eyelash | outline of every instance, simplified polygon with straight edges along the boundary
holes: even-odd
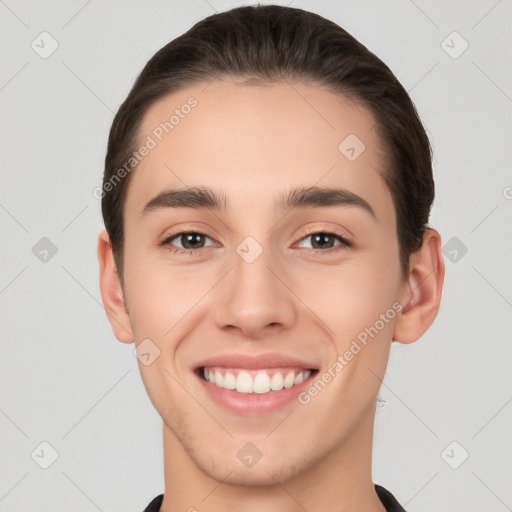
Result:
[[[340,234],[334,232],[323,230],[308,233],[298,241],[302,241],[314,235],[328,235],[336,238],[341,242],[340,245],[325,250],[317,249],[309,249],[317,254],[328,255],[338,251],[353,247],[353,243]],[[170,247],[171,241],[181,236],[181,235],[194,234],[204,235],[205,237],[210,238],[206,234],[199,231],[191,230],[183,231],[172,234],[161,242],[159,245],[167,248],[169,252],[173,252],[173,254],[183,254],[192,255],[206,248],[204,247],[197,249],[174,248]]]

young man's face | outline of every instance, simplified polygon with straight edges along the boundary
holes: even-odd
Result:
[[[323,89],[302,84],[242,85],[229,82],[212,82],[177,92],[154,104],[144,117],[139,142],[143,145],[149,135],[157,144],[133,171],[124,207],[125,236],[124,255],[125,300],[136,345],[149,338],[161,353],[150,365],[138,364],[150,398],[163,419],[166,449],[175,451],[173,457],[191,460],[206,474],[227,482],[250,485],[280,482],[345,453],[345,460],[369,462],[376,397],[387,362],[398,303],[405,306],[407,286],[401,275],[395,211],[391,195],[383,179],[384,154],[369,111]],[[163,192],[191,187],[209,188],[221,198],[221,208],[169,207],[152,208],[142,213],[146,204]],[[327,203],[303,203],[290,209],[279,205],[294,190],[314,187],[348,191]],[[192,96],[198,101],[168,134],[156,129]],[[221,375],[229,387],[236,378],[241,390],[258,389],[261,393],[224,389],[202,378],[204,365]],[[293,375],[315,369],[303,383],[263,393],[270,386],[290,385]],[[361,198],[346,203],[349,194]],[[161,244],[172,235],[178,235],[165,245]]]

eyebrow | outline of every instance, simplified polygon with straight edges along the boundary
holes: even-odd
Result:
[[[377,220],[376,214],[368,202],[357,194],[342,188],[337,188],[312,186],[292,189],[281,195],[274,204],[278,209],[285,210],[297,208],[314,208],[338,206],[350,206],[357,207],[368,213]],[[188,187],[178,189],[164,190],[147,202],[141,212],[141,218],[153,211],[166,208],[184,208],[207,209],[219,212],[225,212],[228,208],[228,203],[225,194],[213,190],[207,187]]]

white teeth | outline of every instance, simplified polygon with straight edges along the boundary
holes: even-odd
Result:
[[[276,372],[271,378],[266,371],[259,371],[253,378],[249,372],[245,371],[240,371],[236,377],[233,373],[227,371],[224,375],[218,370],[210,371],[205,368],[203,373],[205,379],[219,387],[231,390],[235,390],[241,393],[251,393],[264,394],[273,391],[277,391],[297,385],[301,383],[309,377],[311,373],[309,370],[300,372],[290,371],[283,378],[283,373]]]
[[[234,390],[236,387],[236,381],[235,377],[232,373],[228,372],[227,372],[224,377],[223,382],[223,386],[225,389]]]
[[[278,390],[276,391],[283,389],[284,384],[283,383],[283,377],[280,373],[276,373],[272,378],[271,380],[271,384],[270,386],[272,390]]]
[[[266,372],[259,372],[256,376],[253,381],[253,391],[256,393],[261,394],[269,392],[271,388],[270,383],[270,378]]]
[[[222,375],[219,371],[215,371],[214,376],[215,376],[214,383],[215,383],[219,386],[223,387],[223,381],[224,379]]]
[[[236,382],[236,391],[243,393],[253,393],[253,380],[249,373],[243,371],[239,373]]]
[[[284,386],[285,388],[289,388],[293,386],[295,381],[295,373],[292,371],[288,373],[284,379]]]

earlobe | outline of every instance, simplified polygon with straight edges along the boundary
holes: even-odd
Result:
[[[420,338],[432,324],[438,313],[440,305],[445,269],[441,246],[441,239],[439,233],[433,229],[427,229],[424,234],[422,246],[410,258],[410,266],[408,278],[404,286],[401,301],[403,308],[396,320],[394,328],[393,340],[402,343],[412,343]]]
[[[132,343],[134,338],[130,320],[119,275],[116,268],[112,249],[107,231],[103,228],[98,237],[98,242],[97,253],[99,266],[100,280],[100,288],[103,305],[114,334],[118,340],[124,343]]]

